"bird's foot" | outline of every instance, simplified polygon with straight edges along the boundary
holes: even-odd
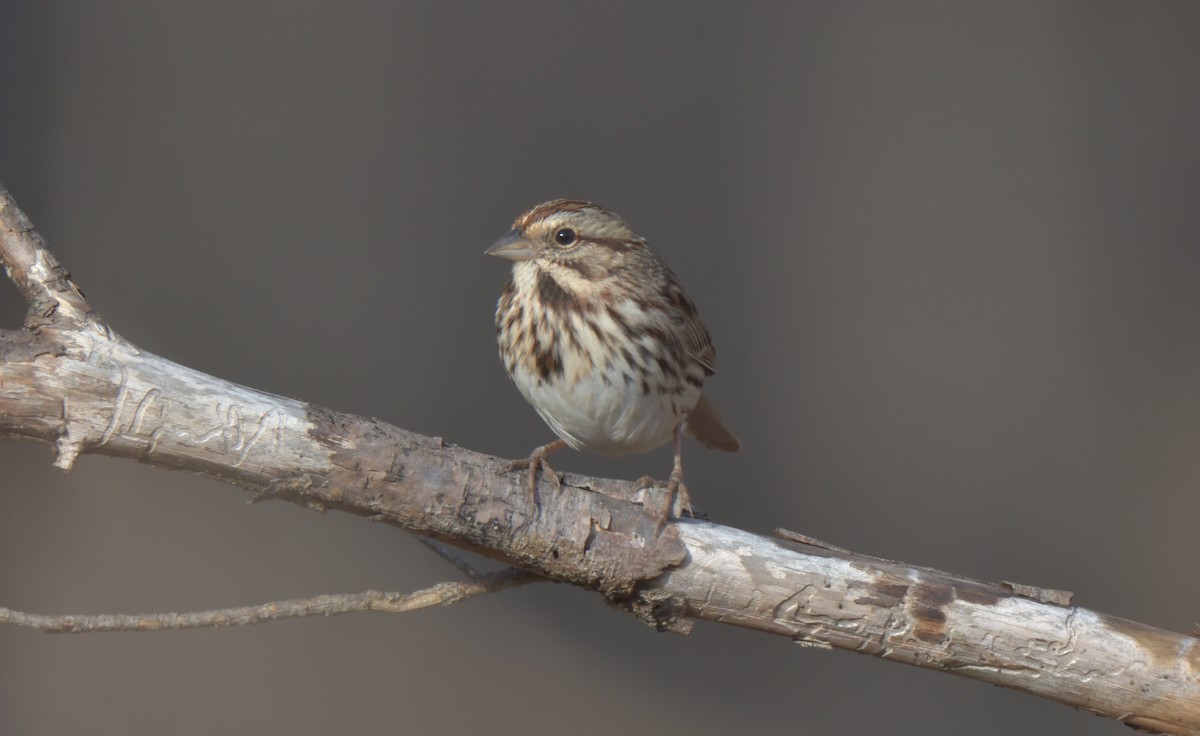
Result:
[[[682,518],[685,514],[690,517],[697,518],[692,506],[689,493],[683,481],[681,472],[673,472],[665,485],[667,492],[667,502],[657,525],[657,531],[661,531],[667,523],[674,519]],[[644,490],[655,487],[662,487],[661,482],[649,476],[644,476],[635,482],[635,487],[640,490]],[[679,514],[674,513],[678,506]]]
[[[528,487],[530,502],[536,508],[540,508],[537,497],[537,484],[539,472],[556,487],[561,486],[561,480],[558,474],[552,469],[547,460],[548,455],[565,446],[564,442],[559,440],[536,448],[529,457],[512,460],[501,469],[502,474],[524,469],[528,469]]]
[[[673,472],[668,480],[667,487],[669,498],[667,509],[668,516],[674,511],[678,501],[679,513],[677,518],[681,518],[685,514],[690,517],[695,518],[689,494],[686,486],[683,482],[682,473]]]

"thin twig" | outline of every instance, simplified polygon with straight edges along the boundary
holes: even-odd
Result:
[[[67,320],[81,324],[92,310],[66,271],[52,254],[25,214],[20,209],[7,191],[0,187],[0,261],[30,306],[28,326],[33,326],[42,320]]]
[[[447,545],[433,538],[417,534],[413,534],[416,539],[459,570],[470,579],[478,579],[481,575],[480,571],[476,568],[455,550]]]
[[[40,629],[48,633],[82,633],[122,631],[153,631],[249,625],[286,618],[374,611],[393,613],[407,612],[438,605],[449,605],[476,596],[546,579],[531,572],[513,568],[479,576],[469,581],[441,583],[412,593],[384,592],[369,590],[361,593],[325,595],[266,603],[254,606],[185,613],[50,615],[24,613],[0,607],[0,622]]]

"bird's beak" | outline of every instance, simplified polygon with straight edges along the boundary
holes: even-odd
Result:
[[[486,250],[485,254],[499,257],[514,261],[530,260],[536,256],[532,245],[520,231],[513,229],[497,240]]]

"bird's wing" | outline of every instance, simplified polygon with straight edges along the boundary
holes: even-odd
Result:
[[[673,311],[679,337],[689,356],[696,360],[704,367],[706,375],[713,375],[715,371],[716,352],[709,333],[698,313],[697,309],[680,284],[676,275],[668,270],[669,282],[666,292],[668,301]]]
[[[704,367],[706,375],[713,375],[715,371],[716,352],[710,336],[702,321],[696,316],[686,322],[684,326],[684,341],[689,354]]]

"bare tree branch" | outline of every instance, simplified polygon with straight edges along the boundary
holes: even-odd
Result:
[[[368,611],[395,613],[407,612],[438,605],[450,605],[469,598],[545,579],[529,571],[509,568],[468,581],[440,583],[429,588],[407,594],[392,592],[367,591],[356,594],[321,595],[308,598],[286,600],[251,606],[188,613],[39,615],[0,608],[0,622],[41,629],[49,633],[80,633],[130,631],[151,631],[234,626],[254,624],[294,617],[325,616]]]
[[[752,628],[807,645],[840,648],[991,682],[1103,714],[1142,728],[1170,733],[1200,733],[1200,650],[1196,639],[1074,606],[1053,591],[987,583],[841,550],[793,533],[778,540],[707,522],[687,520],[657,528],[667,496],[662,488],[634,491],[624,482],[567,475],[561,488],[540,485],[541,509],[530,504],[522,473],[500,473],[506,462],[378,422],[231,384],[143,351],[117,336],[93,313],[9,198],[0,189],[0,257],[32,304],[26,330],[0,331],[0,437],[44,441],[57,447],[56,465],[68,470],[79,452],[98,453],[207,474],[265,497],[365,516],[565,582],[595,590],[658,629],[686,632],[695,618]]]
[[[47,247],[26,216],[15,204],[7,190],[0,186],[0,230],[3,234],[3,262],[7,272],[30,305],[26,327],[34,331],[46,321],[53,320],[82,324],[91,310],[81,293]]]

